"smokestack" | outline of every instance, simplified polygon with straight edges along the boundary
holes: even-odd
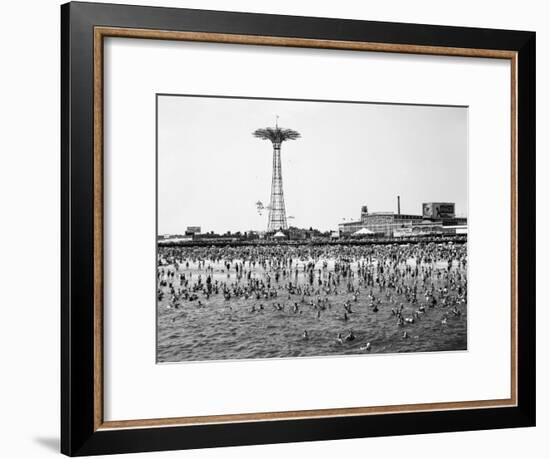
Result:
[[[400,197],[398,194],[397,199],[397,211],[398,215],[401,215],[400,208]]]

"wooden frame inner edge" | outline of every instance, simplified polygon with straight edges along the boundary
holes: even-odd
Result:
[[[200,425],[226,423],[370,415],[378,414],[400,413],[517,406],[517,291],[518,287],[517,266],[517,77],[518,53],[514,51],[380,43],[230,34],[105,27],[94,27],[94,144],[93,148],[94,210],[94,301],[94,416],[93,425],[94,431],[100,430],[189,425]],[[506,59],[511,61],[511,355],[511,395],[510,399],[484,400],[362,407],[237,414],[109,421],[104,421],[103,313],[103,78],[104,72],[103,49],[105,37],[135,38],[220,43],[313,48],[415,54]]]

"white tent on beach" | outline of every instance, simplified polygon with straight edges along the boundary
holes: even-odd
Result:
[[[375,233],[371,230],[367,228],[361,228],[361,229],[357,231],[352,234],[354,236],[360,236],[371,235]]]
[[[286,237],[285,234],[280,231],[276,232],[273,236],[275,238],[284,238]]]

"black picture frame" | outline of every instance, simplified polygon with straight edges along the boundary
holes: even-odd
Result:
[[[380,436],[535,426],[535,81],[535,32],[407,24],[166,8],[71,2],[61,6],[61,298],[61,452],[71,456],[324,440]],[[94,65],[94,30],[95,26],[177,31],[186,31],[328,40],[513,51],[517,53],[517,269],[517,406],[356,416],[350,416],[143,428],[98,430],[94,423],[94,300]]]

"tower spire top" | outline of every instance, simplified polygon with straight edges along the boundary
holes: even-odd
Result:
[[[278,129],[278,123],[279,115],[276,115],[276,129]]]

